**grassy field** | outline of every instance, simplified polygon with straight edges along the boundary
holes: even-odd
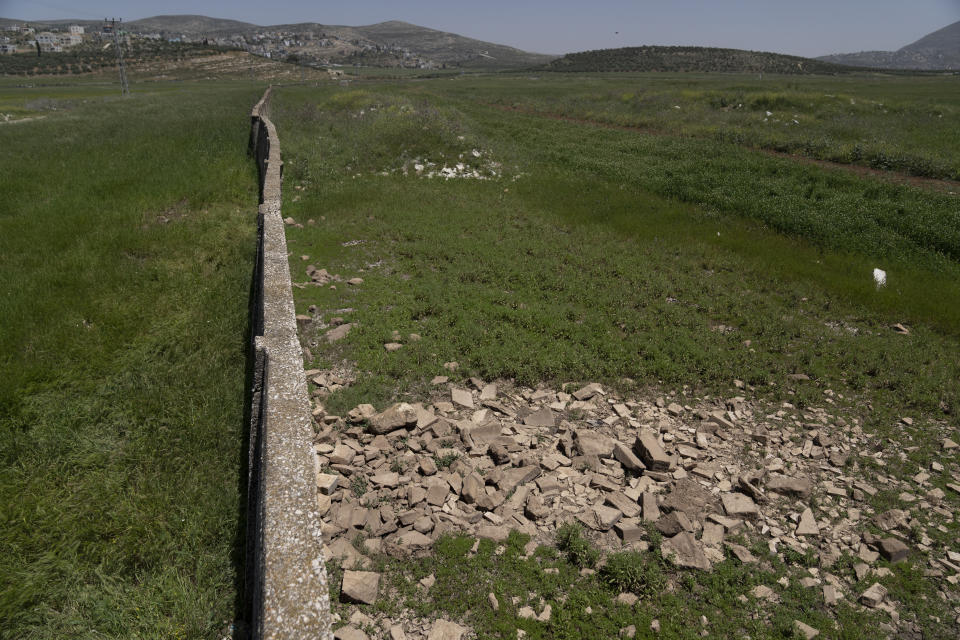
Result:
[[[240,84],[211,87],[169,85],[121,99],[115,88],[95,85],[22,89],[7,83],[0,90],[0,111],[46,116],[42,120],[0,125],[0,194],[0,292],[4,319],[0,327],[0,547],[0,638],[213,638],[235,619],[240,596],[244,422],[243,417],[248,293],[254,258],[256,189],[254,164],[245,156],[250,109],[263,88]]]
[[[298,312],[316,304],[321,320],[339,316],[358,324],[344,341],[314,351],[318,368],[347,359],[360,371],[356,384],[324,400],[329,413],[342,413],[365,401],[382,408],[396,399],[423,400],[446,361],[461,363],[454,380],[510,378],[521,384],[599,381],[640,394],[688,388],[692,394],[737,395],[733,380],[744,380],[752,398],[807,407],[837,400],[843,412],[912,454],[886,471],[901,474],[937,459],[956,469],[956,454],[941,454],[933,426],[955,430],[960,403],[960,247],[958,198],[947,189],[923,189],[758,151],[766,128],[754,78],[667,76],[462,78],[410,83],[370,83],[320,89],[281,89],[273,110],[285,152],[285,214],[305,226],[287,228],[294,280],[307,281],[308,263],[363,284],[296,289]],[[840,114],[827,97],[808,110],[808,134],[835,151],[850,141],[834,133],[838,118],[883,141],[890,153],[955,162],[941,118],[919,117],[931,104],[952,114],[946,79],[882,78],[763,78],[766,105],[816,93],[842,95],[843,102],[901,104],[888,114],[873,105],[863,118]],[[726,630],[748,629],[752,637],[788,637],[797,611],[823,611],[813,595],[796,593],[783,604],[773,628],[757,628],[750,609],[736,604],[752,583],[730,567],[691,580],[682,597],[698,599],[695,607],[661,599],[649,614],[667,616],[677,637],[699,633],[700,606],[709,603],[731,619]],[[612,586],[574,580],[566,564],[554,589],[582,588],[595,613],[588,621],[564,606],[571,627],[526,625],[509,612],[494,617],[450,596],[424,598],[419,608],[464,618],[487,638],[519,624],[534,637],[576,637],[581,624],[615,631],[624,612],[611,602]],[[447,595],[463,592],[458,574],[521,591],[525,568],[509,563],[487,567],[452,540],[427,564],[384,564],[401,593],[404,580],[443,566]],[[899,567],[887,586],[929,637],[955,636],[954,616],[935,593],[941,586],[914,564]],[[641,124],[657,134],[545,117],[543,113],[616,123],[622,104],[641,105],[653,93],[663,107]],[[871,637],[883,620],[849,611],[833,616],[835,637]],[[712,105],[713,95],[742,95],[756,100],[748,111],[727,112]],[[392,353],[382,345],[412,332],[422,337]],[[745,136],[718,135],[727,119],[737,119]],[[888,285],[878,290],[871,277],[875,266],[888,271]],[[582,95],[596,112],[582,113],[570,106]],[[698,132],[698,118],[673,113],[716,113]],[[810,559],[794,558],[785,564],[804,569]],[[916,417],[913,428],[898,422],[903,414]],[[791,136],[780,122],[775,141]],[[910,327],[906,336],[891,328],[898,322]],[[805,384],[790,380],[794,373],[810,376]],[[887,131],[921,129],[916,137]]]
[[[837,162],[902,171],[919,176],[960,179],[960,162],[955,151],[960,143],[960,135],[953,123],[960,113],[960,102],[951,77],[894,77],[879,75],[851,77],[700,74],[618,74],[612,77],[578,74],[564,79],[546,73],[538,83],[519,78],[497,84],[484,93],[483,100],[504,106],[675,135],[706,138]]]

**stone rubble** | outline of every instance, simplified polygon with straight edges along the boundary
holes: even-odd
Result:
[[[679,568],[705,570],[729,556],[743,563],[759,562],[748,548],[727,539],[737,535],[777,552],[813,553],[820,560],[818,574],[803,581],[822,590],[828,606],[843,600],[874,607],[890,606],[879,582],[857,598],[852,581],[829,573],[844,552],[858,559],[857,579],[883,574],[875,565],[881,557],[893,563],[922,553],[929,575],[940,575],[955,585],[960,578],[960,555],[935,543],[926,533],[911,539],[911,530],[954,523],[957,514],[942,506],[945,491],[929,486],[930,472],[951,474],[947,488],[960,493],[960,474],[955,464],[936,463],[904,480],[885,474],[885,460],[901,453],[882,449],[855,418],[849,422],[827,408],[765,407],[740,395],[728,398],[675,396],[649,399],[628,399],[598,384],[532,389],[472,378],[460,384],[440,375],[433,379],[430,403],[397,403],[379,412],[360,404],[345,416],[328,416],[322,406],[323,397],[350,382],[350,376],[311,371],[318,433],[315,440],[324,535],[329,554],[340,554],[345,569],[363,570],[368,560],[348,543],[360,535],[371,548],[396,556],[428,554],[436,538],[455,531],[503,542],[512,529],[527,533],[537,542],[551,544],[559,525],[579,521],[602,550],[649,549],[649,526],[663,534],[661,552]],[[897,496],[898,507],[875,513],[870,499],[880,491]],[[370,600],[370,579],[344,597],[360,602]],[[776,592],[761,584],[752,591],[755,598],[776,601]],[[430,630],[428,638],[460,637],[447,626]],[[812,639],[819,631],[798,620],[796,629]],[[530,608],[529,617],[542,620],[545,610]],[[883,537],[870,534],[871,524],[884,532]]]

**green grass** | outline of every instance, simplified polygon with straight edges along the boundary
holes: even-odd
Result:
[[[100,89],[3,90],[3,103],[49,100],[51,104],[70,104],[43,120],[0,128],[0,167],[4,207],[0,213],[0,294],[4,311],[0,337],[0,553],[0,638],[214,637],[236,616],[241,581],[241,498],[244,425],[243,415],[248,294],[254,254],[255,171],[245,152],[250,109],[262,88],[240,85],[139,92],[128,99],[104,95]]]
[[[891,185],[766,156],[724,143],[643,136],[500,112],[417,89],[382,89],[378,91],[285,89],[275,113],[284,140],[288,184],[304,186],[304,191],[289,190],[284,214],[318,223],[288,232],[292,255],[308,254],[311,263],[347,277],[363,275],[364,286],[297,290],[298,308],[353,309],[360,326],[347,338],[348,353],[368,375],[333,408],[370,397],[380,402],[440,372],[451,359],[465,364],[464,375],[514,378],[526,385],[544,380],[631,378],[643,384],[691,385],[724,391],[735,377],[786,398],[789,373],[805,372],[816,381],[790,392],[802,406],[831,386],[879,400],[878,422],[897,410],[956,411],[960,309],[952,203],[948,196]],[[497,181],[418,179],[395,171],[428,154],[439,163],[478,147],[500,162],[504,177]],[[391,355],[381,348],[394,330],[424,336]],[[877,292],[870,276],[875,265],[888,270],[888,288]],[[894,225],[890,207],[905,202],[915,213]],[[898,321],[914,326],[910,337],[900,336],[888,328]],[[292,259],[294,278],[305,279],[303,261]],[[377,104],[381,110],[358,117],[360,108]],[[816,202],[804,196],[811,187],[821,196]]]
[[[954,125],[960,104],[949,77],[906,77],[869,74],[848,77],[703,74],[619,74],[615,77],[579,74],[569,78],[546,77],[533,84],[522,78],[501,81],[482,93],[482,100],[504,106],[588,120],[610,125],[636,127],[670,134],[724,141],[824,160],[899,171],[919,176],[960,180],[960,167],[955,150],[960,144],[960,135]]]
[[[356,384],[323,400],[328,411],[341,415],[357,404],[426,399],[432,376],[509,378],[523,385],[597,380],[639,394],[684,388],[694,395],[747,395],[761,402],[790,402],[802,410],[829,402],[850,422],[854,417],[891,447],[914,447],[904,464],[892,463],[884,472],[910,476],[934,459],[956,465],[956,454],[943,455],[937,443],[960,412],[960,221],[956,197],[763,153],[724,136],[653,135],[502,110],[497,104],[513,94],[519,100],[559,100],[580,90],[571,79],[461,78],[439,82],[280,89],[273,107],[287,163],[284,212],[305,226],[287,228],[293,278],[305,282],[308,263],[363,284],[294,289],[299,313],[316,304],[322,319],[340,316],[359,325],[334,346],[315,345],[316,365],[347,359],[358,368]],[[790,637],[795,618],[822,630],[825,637],[871,637],[882,619],[854,607],[824,608],[821,591],[792,585],[780,591],[781,605],[739,601],[749,588],[817,564],[816,554],[762,555],[770,565],[750,572],[727,560],[709,574],[689,574],[650,564],[651,554],[613,555],[595,577],[580,578],[577,569],[597,561],[585,540],[570,529],[560,538],[561,576],[539,575],[524,561],[463,555],[459,542],[443,543],[436,556],[416,566],[385,565],[391,578],[411,572],[409,585],[436,571],[438,594],[420,605],[423,615],[463,616],[485,638],[523,628],[533,637],[616,637],[618,628],[635,622],[642,638],[657,615],[668,638],[699,634],[699,615],[707,616],[713,636]],[[933,637],[950,637],[954,617],[919,564],[888,579],[904,615]],[[521,596],[534,589],[556,605],[552,625],[517,620],[512,606],[498,616],[485,614],[485,590]],[[844,87],[862,97],[886,91],[916,105],[931,99],[939,78],[852,79]],[[489,180],[422,178],[430,162],[497,175]],[[624,586],[656,599],[639,619],[611,601]],[[665,77],[642,81],[694,85],[693,91],[727,91],[742,78],[705,79]],[[911,143],[920,154],[944,154],[939,122]],[[589,91],[609,91],[635,79],[580,78]],[[881,132],[914,117],[907,112],[858,124]],[[837,91],[839,79],[812,78],[804,90]],[[878,291],[871,278],[874,266],[888,271],[888,286]],[[485,585],[464,599],[463,575]],[[394,330],[404,337],[399,352],[385,352]],[[950,492],[943,506],[956,512],[957,496]],[[588,605],[605,613],[588,619],[581,610]],[[892,331],[893,323],[908,324],[909,336]],[[461,364],[453,375],[442,366],[451,360]],[[657,589],[662,579],[672,580],[673,591]],[[914,416],[914,428],[898,423],[904,415]],[[825,126],[817,134],[840,145]],[[806,373],[810,382],[790,380],[793,373]],[[734,379],[746,382],[747,392],[734,389]],[[668,117],[657,128],[670,131]]]
[[[795,638],[793,620],[801,620],[821,631],[821,637],[855,639],[874,637],[885,614],[863,610],[843,601],[833,610],[824,603],[821,589],[801,587],[799,579],[809,575],[804,568],[761,553],[762,565],[744,565],[729,557],[708,572],[671,570],[654,552],[624,552],[610,555],[598,573],[581,573],[579,564],[558,556],[554,548],[542,546],[529,558],[523,553],[528,537],[514,531],[503,545],[482,539],[473,554],[474,538],[447,536],[436,541],[433,555],[418,559],[394,559],[376,556],[374,570],[384,572],[393,598],[380,598],[375,605],[360,607],[365,613],[395,618],[403,611],[427,620],[442,617],[467,623],[480,638],[514,637],[520,628],[531,638],[616,639],[620,629],[634,624],[638,638],[698,639],[703,629],[712,637]],[[350,609],[337,601],[341,568],[330,562],[332,608],[346,620]],[[519,618],[519,608],[530,605],[537,614],[546,603],[553,609],[549,623]],[[895,585],[919,573],[911,567],[899,565],[896,578],[884,579],[902,598],[904,591]],[[773,586],[779,602],[773,603],[755,598],[750,591],[761,584]],[[949,626],[935,623],[924,625],[931,637],[948,638]],[[616,601],[620,591],[633,592],[642,598],[633,608]],[[928,614],[950,615],[939,602],[928,602]],[[417,583],[432,574],[437,580],[427,592]],[[496,596],[500,611],[494,611],[487,600],[490,592]],[[652,620],[659,620],[660,633],[651,631]],[[776,582],[787,577],[787,587]]]

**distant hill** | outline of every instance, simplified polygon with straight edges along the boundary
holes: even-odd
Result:
[[[524,67],[542,64],[557,57],[548,55],[527,52],[519,49],[420,26],[401,21],[389,21],[371,25],[361,26],[328,25],[317,23],[304,23],[273,25],[257,29],[278,32],[299,33],[306,32],[321,33],[330,38],[359,45],[374,45],[391,50],[404,49],[438,63],[466,66],[505,67]]]
[[[740,72],[797,74],[820,73],[848,73],[855,70],[848,67],[812,59],[773,53],[719,48],[676,46],[643,46],[587,51],[568,54],[547,64],[544,68],[549,71],[568,72],[638,72],[652,71],[669,72]]]
[[[817,60],[841,64],[897,69],[938,70],[960,70],[960,20],[948,26],[927,35],[913,43],[895,51],[870,51],[822,56]]]
[[[392,21],[364,26],[329,25],[318,23],[302,23],[261,26],[245,22],[194,15],[164,15],[124,22],[125,30],[140,34],[163,33],[170,37],[185,36],[192,39],[215,38],[232,39],[240,35],[249,43],[272,42],[275,46],[302,59],[341,63],[355,63],[390,66],[407,56],[436,65],[451,65],[465,67],[529,67],[543,64],[556,57],[523,51],[514,48],[399,21]],[[91,30],[100,25],[100,21],[80,20],[29,21],[33,27],[61,29],[70,24],[79,24]],[[0,18],[0,27],[25,21]],[[283,41],[293,41],[297,44],[275,44]]]
[[[125,23],[127,29],[131,31],[144,32],[168,32],[191,35],[205,35],[220,32],[231,32],[240,33],[256,29],[256,24],[226,19],[213,18],[199,15],[165,15],[135,20]]]

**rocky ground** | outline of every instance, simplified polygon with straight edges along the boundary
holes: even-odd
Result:
[[[342,601],[371,604],[377,600],[380,575],[369,569],[368,556],[425,554],[440,535],[458,532],[502,542],[513,529],[530,534],[529,554],[540,544],[552,544],[560,524],[579,521],[602,550],[648,550],[652,536],[663,536],[658,550],[679,569],[706,571],[730,554],[745,564],[759,561],[748,547],[762,542],[773,553],[815,554],[818,562],[800,582],[821,591],[828,606],[841,600],[888,611],[890,635],[913,633],[879,582],[857,597],[851,580],[830,572],[841,557],[854,557],[856,578],[881,577],[891,569],[877,566],[880,557],[894,563],[908,559],[926,566],[926,575],[945,581],[939,595],[960,620],[956,586],[960,580],[960,548],[942,541],[955,519],[960,480],[958,464],[935,462],[902,479],[885,473],[888,463],[905,460],[909,449],[891,447],[864,432],[858,418],[843,418],[843,397],[827,390],[823,407],[800,410],[788,403],[773,408],[751,399],[751,391],[737,380],[738,395],[726,398],[688,395],[686,391],[649,397],[626,397],[597,384],[532,389],[472,378],[455,384],[446,376],[434,377],[431,401],[418,404],[398,403],[379,413],[370,405],[358,405],[345,416],[327,415],[323,397],[353,382],[347,366],[336,371],[308,370],[315,406],[319,498],[329,559],[338,559],[346,570],[340,592]],[[459,638],[470,630],[423,621],[371,621],[358,609],[338,638],[366,638],[362,628],[381,628],[385,637]],[[945,425],[938,445],[947,456],[958,447]],[[328,342],[347,335],[349,324],[327,328]],[[754,597],[777,599],[773,588],[755,587]],[[876,507],[879,494],[896,496],[891,504]],[[930,484],[933,476],[947,478],[946,490]],[[798,621],[800,631],[812,638],[818,631]],[[399,335],[385,349],[402,348]],[[550,618],[549,608],[528,615]],[[458,364],[446,364],[454,377]]]

